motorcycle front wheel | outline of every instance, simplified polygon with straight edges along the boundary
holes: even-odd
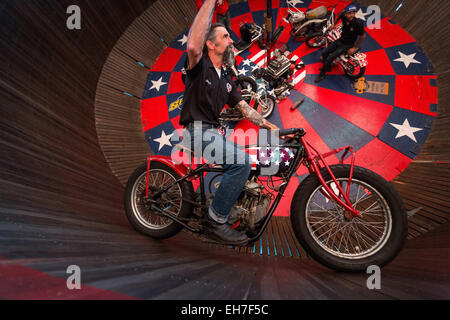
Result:
[[[132,173],[127,183],[125,191],[124,200],[125,209],[127,218],[132,226],[138,231],[146,235],[156,239],[162,239],[172,237],[182,230],[182,226],[171,219],[164,216],[151,208],[151,204],[146,196],[147,170],[147,162],[145,162]],[[185,181],[174,185],[157,200],[155,204],[159,208],[178,218],[188,218],[192,213],[193,209],[193,205],[183,200],[184,199],[192,200],[194,192],[192,184]],[[180,178],[176,171],[164,164],[159,162],[152,162],[149,174],[149,197],[171,184]]]
[[[237,88],[240,92],[245,91],[251,91],[256,92],[257,90],[257,84],[255,80],[253,78],[245,76],[240,76],[236,78],[235,83],[237,87]]]
[[[305,40],[308,47],[313,48],[319,48],[325,45],[326,43],[326,37],[321,33],[314,33],[310,35]]]
[[[272,96],[268,95],[264,96],[263,94],[258,101],[258,105],[260,105],[262,110],[262,117],[265,118],[269,117],[272,114],[276,104],[276,99]]]
[[[329,199],[325,190],[314,173],[304,180],[295,192],[291,206],[291,221],[296,237],[308,253],[320,263],[332,269],[347,272],[365,272],[370,265],[382,267],[394,259],[404,246],[408,231],[407,217],[402,201],[396,191],[385,179],[373,172],[364,168],[355,166],[350,186],[349,198],[354,207],[361,213],[357,216],[353,217],[334,201]],[[331,169],[343,190],[347,190],[349,179],[350,165],[332,165]],[[324,167],[321,172],[328,186],[338,195],[337,187]]]

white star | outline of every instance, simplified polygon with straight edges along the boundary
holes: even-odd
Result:
[[[414,59],[416,53],[410,54],[411,55],[406,55],[403,53],[399,51],[398,52],[400,56],[401,57],[396,59],[393,61],[402,62],[403,62],[406,68],[408,68],[411,63],[415,63],[420,64],[422,63]]]
[[[244,68],[243,68],[239,70],[238,71],[239,75],[247,75],[245,74],[249,71]]]
[[[256,158],[255,161],[254,161],[256,165],[259,165],[260,163]]]
[[[162,86],[167,84],[167,83],[162,81],[162,76],[160,79],[156,81],[152,80],[151,79],[152,84],[151,88],[148,90],[156,89],[159,93],[159,91],[161,87]]]
[[[263,151],[261,152],[260,153],[260,157],[265,157],[265,155]]]
[[[276,160],[278,161],[275,161],[275,164],[278,165],[280,164],[280,161]]]
[[[252,68],[252,71],[254,71],[260,68],[259,67],[258,65],[254,65]]]
[[[188,39],[185,33],[184,35],[183,33],[183,37],[179,40],[177,41],[181,43],[181,45],[185,45],[186,44]]]
[[[290,164],[289,160],[288,162],[287,160],[285,163],[286,166],[289,166]]]
[[[402,125],[391,123],[390,124],[398,130],[399,130],[395,138],[397,139],[401,137],[406,136],[410,138],[412,140],[417,143],[417,141],[414,135],[415,132],[423,130],[422,128],[412,127],[410,125],[408,119],[405,119],[405,120]]]
[[[265,162],[265,165],[269,165],[270,163],[269,159],[268,161],[267,159]]]
[[[365,16],[369,14],[369,12],[363,13],[361,7],[355,15],[355,17],[360,19],[364,21],[366,21]]]
[[[300,4],[305,3],[301,0],[288,0],[288,3],[294,6],[295,8],[297,4]]]
[[[159,143],[159,147],[158,151],[159,151],[166,145],[171,147],[172,145],[170,142],[170,140],[174,133],[170,134],[171,135],[166,135],[165,131],[163,129],[161,137],[157,139],[155,139],[153,140]]]
[[[294,154],[293,153],[289,153],[291,159],[294,158]]]
[[[251,61],[247,59],[242,62],[243,66],[250,66]]]

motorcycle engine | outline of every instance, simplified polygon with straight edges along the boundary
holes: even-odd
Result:
[[[288,84],[291,77],[293,73],[291,60],[288,57],[290,53],[288,50],[284,51],[277,49],[274,52],[274,58],[270,62],[263,75],[263,78],[269,83],[271,87],[275,89],[275,93],[278,97],[285,92],[288,88]]]
[[[260,222],[265,216],[269,208],[271,201],[271,199],[269,195],[263,193],[264,187],[253,178],[247,182],[241,195],[233,207],[227,222],[232,225],[239,221],[240,222],[239,229],[243,230],[254,231],[256,223]],[[208,206],[211,204],[213,196],[208,200]]]

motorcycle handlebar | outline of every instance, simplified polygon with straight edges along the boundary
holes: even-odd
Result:
[[[279,136],[284,136],[299,133],[302,135],[305,135],[306,133],[304,129],[302,128],[290,128],[288,129],[280,129],[279,132]]]

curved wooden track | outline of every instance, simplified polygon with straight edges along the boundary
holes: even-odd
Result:
[[[123,185],[128,175],[149,152],[139,126],[139,100],[146,73],[144,66],[151,66],[165,45],[191,22],[195,13],[193,0],[162,1],[140,0],[78,1],[82,14],[82,30],[71,31],[66,28],[66,8],[73,3],[68,0],[48,1],[1,1],[0,6],[0,89],[0,149],[0,230],[0,298],[75,298],[64,289],[67,265],[81,265],[88,291],[82,291],[83,297],[93,298],[244,299],[416,298],[448,298],[450,285],[448,224],[450,208],[449,177],[450,150],[449,129],[449,53],[448,26],[446,18],[450,3],[405,1],[400,9],[389,1],[360,1],[364,4],[379,4],[383,13],[390,16],[417,39],[432,62],[438,77],[439,110],[431,134],[418,157],[394,182],[410,212],[416,212],[410,219],[409,242],[399,258],[383,270],[383,290],[370,292],[365,286],[366,276],[337,274],[322,267],[309,259],[296,259],[265,254],[276,251],[269,245],[247,256],[225,248],[214,248],[195,241],[186,233],[165,242],[155,242],[139,235],[130,227],[124,216],[122,201]],[[286,249],[297,244],[290,239],[274,244]],[[284,223],[278,218],[269,230],[274,233]],[[264,239],[270,240],[269,232]]]

